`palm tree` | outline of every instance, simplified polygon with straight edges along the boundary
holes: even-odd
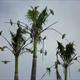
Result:
[[[14,80],[19,80],[18,77],[18,65],[19,55],[20,55],[25,52],[26,52],[26,49],[28,51],[30,49],[26,48],[27,44],[25,43],[30,39],[29,37],[26,41],[26,37],[25,39],[23,35],[24,34],[26,33],[26,29],[24,27],[24,29],[20,26],[22,25],[19,25],[18,21],[17,23],[18,29],[17,27],[16,33],[14,33],[10,31],[11,37],[11,42],[8,41],[7,38],[2,35],[1,36],[7,41],[10,46],[10,48],[7,46],[3,47],[9,49],[12,53],[13,55],[14,53],[15,59],[15,67]],[[30,43],[29,41],[28,45]]]
[[[15,57],[15,73],[14,80],[18,80],[18,59],[21,52],[21,48],[24,43],[25,45],[25,40],[22,35],[22,31],[21,27],[18,27],[16,35],[15,33],[14,35],[11,31],[10,34],[11,32],[12,45],[13,49],[13,53]]]
[[[74,59],[75,61],[76,56],[73,42],[71,43],[70,41],[68,44],[67,43],[65,47],[61,44],[63,43],[61,43],[58,41],[57,40],[58,45],[58,49],[57,47],[58,51],[57,49],[58,54],[62,60],[63,61],[64,73],[64,80],[67,80],[67,70],[68,68],[71,64]]]
[[[32,22],[31,33],[30,35],[32,39],[33,43],[33,55],[32,66],[31,79],[32,80],[36,80],[36,74],[37,60],[37,47],[38,41],[39,43],[41,39],[41,35],[40,35],[43,31],[47,29],[47,28],[43,30],[43,29],[42,25],[45,24],[45,23],[47,19],[51,12],[52,15],[54,15],[53,11],[50,9],[50,13],[48,13],[47,8],[46,6],[46,8],[41,11],[43,12],[40,12],[37,10],[38,6],[33,8],[32,6],[31,9],[28,10],[27,15],[26,15],[28,19]]]

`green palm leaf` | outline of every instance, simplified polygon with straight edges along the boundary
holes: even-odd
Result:
[[[36,26],[39,28],[43,27],[42,26],[42,24],[44,24],[48,16],[49,15],[47,11],[47,7],[39,14],[36,24]]]
[[[32,21],[34,23],[35,23],[38,17],[39,13],[37,9],[37,7],[33,7],[35,8],[31,7],[31,9],[28,10],[27,15],[26,15],[28,19]]]
[[[20,27],[19,26],[15,35],[14,33],[10,31],[12,43],[13,48],[14,52],[15,55],[18,55],[16,54],[15,53],[18,53],[19,56],[20,50],[22,46],[25,42],[25,40],[23,36],[24,33],[22,32],[25,30]]]

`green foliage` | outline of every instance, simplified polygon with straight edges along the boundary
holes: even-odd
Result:
[[[64,46],[61,44],[63,43],[61,43],[58,41],[57,40],[58,45],[57,49],[58,47],[58,51],[57,52],[61,53],[59,54],[62,59],[64,58],[63,54],[64,56]]]
[[[36,26],[39,28],[43,27],[42,26],[42,24],[44,24],[48,16],[49,15],[47,11],[47,6],[44,10],[43,8],[43,11],[40,13],[36,22]]]
[[[34,25],[35,23],[36,27],[41,27],[43,23],[45,23],[46,20],[49,15],[49,13],[47,11],[47,6],[46,8],[41,11],[43,12],[40,12],[36,9],[39,7],[33,7],[35,8],[31,7],[32,8],[28,10],[27,15],[26,15],[28,19],[32,21]]]
[[[28,10],[27,15],[26,15],[28,19],[32,21],[32,23],[31,34],[30,35],[33,40],[33,37],[36,37],[36,39],[39,43],[41,39],[40,33],[42,29],[42,25],[45,24],[45,23],[47,19],[50,14],[53,14],[53,12],[50,8],[50,12],[49,14],[48,10],[46,6],[41,12],[36,9],[38,9],[38,5],[37,7],[30,7],[32,8]]]
[[[74,46],[74,43],[71,43],[70,41],[70,43],[66,45],[66,50],[67,54],[68,52],[72,55],[73,55],[75,50],[73,46]]]
[[[31,7],[32,8],[28,10],[27,15],[26,15],[28,19],[32,21],[34,23],[35,23],[38,17],[39,13],[37,9],[39,7],[33,7],[35,8]]]
[[[41,41],[42,37],[41,39],[41,34],[40,34],[43,29],[42,25],[45,24],[45,23],[47,19],[50,14],[53,14],[52,10],[49,15],[47,8],[48,7],[44,8],[40,13],[37,9],[38,9],[38,7],[34,7],[34,9],[32,6],[32,8],[28,10],[27,15],[26,15],[28,19],[32,21],[32,26],[30,32],[31,32],[30,35],[31,39],[32,37],[33,45],[33,60],[32,67],[31,80],[36,80],[36,66],[37,62],[36,64],[37,59],[35,60],[36,55],[37,57],[37,43]],[[40,53],[43,53],[43,50],[40,50]],[[45,56],[47,53],[48,52],[45,52]],[[44,39],[45,39],[45,38],[44,37]],[[50,72],[50,71],[49,70],[49,72]]]
[[[66,45],[65,47],[62,45],[63,44],[58,41],[57,42],[58,43],[58,47],[57,50],[58,48],[58,53],[64,62],[65,60],[66,63],[70,63],[70,62],[73,57],[71,56],[75,55],[74,51],[75,52],[73,41],[71,44],[71,42],[67,44]]]
[[[15,35],[14,33],[10,31],[12,43],[14,54],[16,55],[20,55],[19,54],[21,50],[20,50],[23,44],[25,44],[25,40],[23,36],[23,31],[25,30],[20,27],[19,26]],[[18,54],[16,54],[16,53],[17,53]]]

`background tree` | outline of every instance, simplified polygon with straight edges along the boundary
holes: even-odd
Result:
[[[26,39],[24,36],[25,33],[26,35],[26,29],[21,27],[20,23],[18,20],[17,23],[14,24],[17,24],[18,28],[17,27],[16,33],[14,33],[10,31],[11,37],[11,41],[8,41],[7,38],[2,35],[1,36],[7,41],[10,46],[10,48],[7,46],[3,47],[8,49],[12,52],[10,53],[13,53],[15,57],[15,69],[14,80],[19,80],[18,77],[18,65],[19,55],[25,52],[27,52],[25,51],[29,49],[27,47],[26,49],[27,43],[27,41],[31,38]],[[12,27],[13,23],[10,18],[10,23]],[[28,44],[31,43],[30,41]]]
[[[58,56],[59,55],[63,62],[64,72],[64,80],[67,80],[67,70],[70,65],[71,65],[73,60],[75,60],[76,56],[74,47],[74,43],[73,42],[69,42],[68,45],[67,43],[65,47],[62,45],[63,44],[58,41],[57,42],[58,43],[57,52]]]

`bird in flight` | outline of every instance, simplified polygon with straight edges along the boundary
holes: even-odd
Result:
[[[12,61],[3,60],[5,61],[0,61],[3,62],[5,64],[9,63],[10,62]]]
[[[5,51],[3,50],[7,47],[5,46],[1,47],[0,46],[0,50],[3,51]]]

